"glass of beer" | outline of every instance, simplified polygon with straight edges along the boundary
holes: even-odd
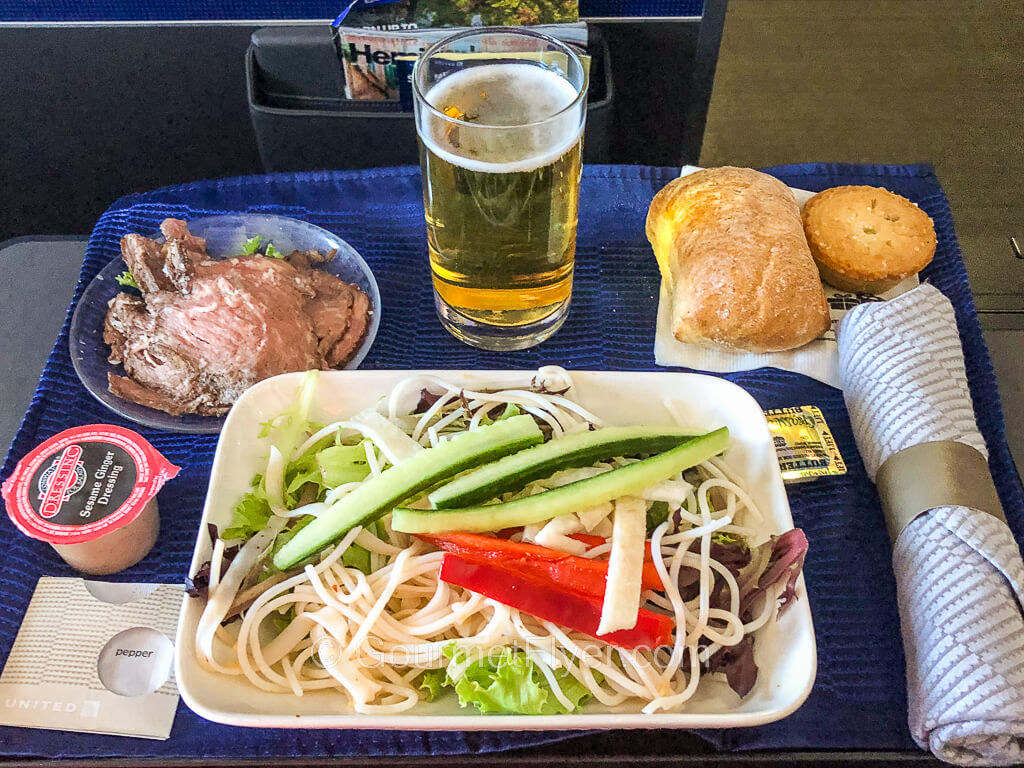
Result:
[[[556,331],[567,317],[572,289],[583,132],[586,110],[586,72],[577,54],[567,45],[546,35],[518,28],[485,28],[460,32],[432,46],[418,61],[412,74],[430,263],[437,311],[444,328],[466,343],[490,350],[515,350],[537,345]]]

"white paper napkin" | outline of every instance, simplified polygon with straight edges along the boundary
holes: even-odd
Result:
[[[758,354],[679,342],[673,335],[671,324],[671,299],[663,280],[660,293],[654,349],[656,363],[663,366],[677,366],[722,373],[756,369],[762,367],[772,367],[804,374],[835,387],[840,387],[836,338],[835,330],[847,311],[860,304],[892,298],[912,289],[920,283],[916,275],[905,280],[886,293],[879,295],[849,293],[824,285],[833,324],[820,338],[798,349],[782,352]],[[801,208],[816,193],[801,189],[791,188]],[[695,166],[683,166],[681,177],[701,169]]]
[[[942,760],[962,765],[1005,765],[1024,761],[1024,562],[1007,524],[988,514],[965,507],[943,505],[919,516],[901,532],[892,550],[907,667],[909,724],[914,740]],[[922,442],[955,440],[988,454],[975,422],[953,307],[937,289],[926,284],[889,302],[864,305],[852,310],[840,325],[838,346],[839,368],[854,434],[871,479],[891,454]]]

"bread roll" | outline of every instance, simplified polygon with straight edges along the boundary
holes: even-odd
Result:
[[[671,296],[671,326],[675,337],[683,342],[727,347],[759,353],[786,350],[801,346],[820,336],[831,324],[824,290],[804,236],[799,208],[790,189],[772,176],[748,169],[725,167],[703,170],[671,182],[656,195],[647,214],[646,230]]]
[[[844,186],[824,190],[813,197],[805,204],[802,214],[806,238],[822,279],[836,288],[847,291],[878,294],[887,291],[906,278],[919,272],[932,261],[937,245],[935,229],[931,218],[910,200],[882,188],[866,186]]]

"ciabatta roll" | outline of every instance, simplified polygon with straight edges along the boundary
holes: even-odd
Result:
[[[672,333],[682,342],[721,346],[758,353],[795,349],[818,337],[830,326],[830,314],[819,275],[806,242],[798,206],[791,190],[776,178],[750,169],[725,167],[703,170],[672,181],[653,198],[645,228],[672,299]]]

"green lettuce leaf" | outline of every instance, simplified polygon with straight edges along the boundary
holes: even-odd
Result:
[[[310,467],[292,464],[286,472],[286,505],[290,508],[294,508],[298,502],[296,494],[306,483],[313,483],[321,487],[318,491],[322,490],[321,475],[320,468],[314,464]]]
[[[507,403],[503,411],[497,417],[492,419],[486,412],[479,423],[483,425],[488,425],[496,422],[505,420],[521,414],[520,410],[514,403]]]
[[[126,270],[115,277],[116,282],[122,286],[129,287],[141,290],[141,289],[130,270]]]
[[[514,648],[505,648],[498,654],[490,654],[465,666],[468,659],[466,652],[453,644],[444,650],[451,660],[446,671],[445,684],[453,687],[463,708],[473,703],[482,713],[537,714],[565,714],[577,711],[591,695],[583,685],[564,670],[554,670],[554,676],[564,694],[574,705],[571,710],[566,709],[553,694],[548,681],[526,654]],[[453,681],[449,673],[465,668],[457,681]]]
[[[262,487],[262,476],[257,476],[254,481],[254,490],[244,496],[234,508],[231,526],[221,532],[221,538],[225,540],[247,540],[265,527],[268,523],[272,512],[265,492]]]
[[[311,482],[317,485],[317,496],[319,497],[322,487],[319,467],[316,461],[316,452],[311,450],[292,463],[288,464],[285,470],[285,503],[288,508],[293,508],[298,502],[299,492],[305,484]]]
[[[242,247],[241,255],[260,255],[260,249],[262,242],[262,237],[257,235],[245,241]],[[285,258],[285,254],[275,247],[272,243],[268,242],[262,255],[270,258],[281,259]]]
[[[423,693],[422,699],[429,702],[435,700],[443,691],[446,681],[446,677],[447,673],[445,668],[426,670],[420,677],[417,686]]]
[[[371,563],[370,552],[361,546],[353,543],[343,554],[341,559],[343,564],[347,567],[352,567],[357,569],[367,575],[371,572]]]
[[[712,542],[728,547],[737,546],[744,550],[749,550],[749,544],[745,538],[737,534],[719,531],[712,533],[711,540]]]
[[[271,614],[270,618],[272,625],[276,628],[279,633],[284,631],[286,629],[293,619],[292,614],[294,610],[292,607],[286,614],[281,614],[275,611]]]
[[[262,237],[257,235],[245,241],[242,247],[241,255],[260,255],[260,247],[262,243]],[[270,258],[283,259],[286,255],[274,246],[272,243],[268,242],[262,255]]]
[[[360,481],[366,478],[370,471],[366,459],[366,453],[363,442],[353,446],[339,445],[330,446],[316,453],[316,461],[321,477],[322,484],[328,488],[334,488],[346,483]]]
[[[505,408],[501,415],[495,421],[500,421],[505,420],[522,414],[517,405],[511,403],[507,403]]]
[[[253,255],[257,253],[261,242],[261,236],[257,235],[245,241],[242,248],[242,255]]]
[[[326,495],[327,491],[344,483],[361,481],[367,477],[370,471],[362,443],[353,446],[341,445],[333,445],[334,436],[329,436],[313,446],[295,461],[289,464],[285,471],[286,487],[285,503],[290,508],[294,508],[298,503],[303,486],[310,482],[316,486],[316,498],[321,499]]]
[[[301,386],[295,399],[290,407],[274,421],[274,429],[272,435],[272,443],[280,452],[286,458],[292,455],[309,426],[308,414],[315,394],[319,372],[315,370],[306,372]]]
[[[353,567],[363,572],[364,574],[369,575],[372,570],[370,552],[359,544],[352,543],[343,555],[341,559],[343,564],[348,567]],[[379,538],[385,538],[384,533],[384,525],[380,520],[369,523],[366,527],[367,530]]]
[[[646,515],[646,532],[648,537],[652,534],[655,529],[669,518],[671,511],[667,502],[661,501],[654,501],[647,510]]]

